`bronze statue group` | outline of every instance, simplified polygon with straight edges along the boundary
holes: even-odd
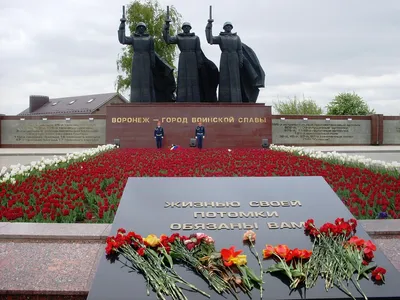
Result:
[[[213,21],[210,8],[210,16],[205,30],[208,43],[212,45],[218,44],[221,50],[220,66],[218,71],[217,66],[204,55],[200,45],[200,39],[191,30],[191,23],[185,22],[182,26],[182,32],[173,37],[169,35],[170,23],[168,9],[165,23],[162,30],[164,41],[169,45],[177,45],[180,51],[178,66],[177,84],[175,80],[173,70],[155,51],[153,37],[146,33],[146,24],[139,22],[134,33],[129,38],[125,34],[125,26],[126,22],[124,9],[118,32],[118,37],[121,44],[133,46],[133,51],[130,102],[212,102],[253,103],[257,100],[260,88],[264,87],[265,74],[253,50],[242,42],[240,38],[236,33],[232,33],[233,26],[231,22],[225,22],[222,32],[217,36],[212,36],[212,25]],[[218,97],[216,92],[219,84]]]

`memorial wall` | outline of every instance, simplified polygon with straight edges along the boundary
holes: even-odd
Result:
[[[104,116],[98,117],[80,117],[48,118],[18,118],[4,117],[1,121],[1,147],[40,147],[65,146],[70,147],[77,146],[81,147],[102,145],[105,144],[106,121]]]
[[[333,145],[347,145],[352,144],[367,145],[371,144],[371,120],[359,120],[347,119],[341,120],[333,119],[309,119],[305,117],[301,119],[272,119],[272,139],[274,144],[283,144],[300,145],[309,144],[322,145],[326,144]]]
[[[400,117],[384,117],[383,124],[383,144],[390,145],[396,145],[400,144]]]
[[[400,117],[380,115],[344,117],[336,116],[294,116],[270,115],[270,107],[255,105],[248,105],[240,108],[234,105],[229,106],[201,107],[190,105],[178,109],[173,105],[165,105],[158,115],[149,105],[131,110],[126,110],[126,106],[115,107],[108,116],[104,115],[67,116],[31,117],[8,116],[0,115],[0,147],[8,148],[13,147],[23,148],[76,147],[91,147],[114,142],[114,138],[120,138],[122,147],[155,147],[153,136],[153,131],[157,121],[162,121],[166,136],[164,147],[173,142],[188,148],[190,139],[194,134],[194,128],[200,120],[207,129],[207,138],[205,142],[205,147],[226,147],[230,148],[241,147],[261,147],[261,140],[266,137],[269,143],[290,145],[400,145]]]

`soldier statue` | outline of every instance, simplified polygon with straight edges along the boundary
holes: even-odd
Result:
[[[158,55],[155,51],[154,46],[154,41],[153,37],[146,33],[147,27],[145,23],[139,22],[136,26],[135,33],[129,37],[125,35],[126,18],[125,17],[125,7],[123,7],[123,15],[121,19],[118,34],[119,42],[124,45],[129,45],[133,47],[133,53],[131,71],[130,98],[130,102],[166,102],[174,100],[174,93],[176,86],[172,68],[165,63]]]
[[[215,102],[217,99],[216,94],[216,90],[218,83],[218,69],[216,65],[205,57],[200,45],[200,38],[190,31],[192,28],[190,22],[184,22],[182,26],[183,32],[178,34],[175,36],[170,36],[169,32],[171,20],[169,18],[169,8],[167,5],[167,14],[164,26],[163,27],[163,36],[164,40],[168,45],[175,44],[177,45],[180,51],[178,67],[177,92],[176,102]]]
[[[259,88],[264,86],[265,74],[253,50],[249,47],[241,42],[241,40],[237,33],[232,33],[233,26],[231,22],[225,22],[223,26],[223,31],[217,36],[212,36],[212,24],[214,20],[212,18],[211,5],[210,8],[210,14],[206,29],[206,38],[209,44],[218,44],[221,50],[219,84],[219,91],[218,102],[233,102],[237,103],[244,102],[256,102],[259,92]]]
[[[198,125],[195,130],[195,137],[197,141],[197,147],[200,149],[202,149],[203,144],[203,140],[205,137],[205,127],[201,124],[203,123],[199,122]]]
[[[154,131],[154,137],[156,141],[156,145],[158,149],[161,149],[162,147],[162,141],[164,137],[164,130],[161,126],[161,122],[159,122],[158,121],[157,126]]]

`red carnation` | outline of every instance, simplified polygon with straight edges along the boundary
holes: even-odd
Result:
[[[377,267],[373,272],[372,270],[371,278],[377,281],[381,281],[384,282],[384,275],[386,274],[386,270],[385,269],[381,267]]]

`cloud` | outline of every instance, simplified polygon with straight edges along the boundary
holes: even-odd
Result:
[[[174,5],[183,16],[184,21],[190,21],[194,31],[200,37],[203,50],[209,59],[219,65],[220,50],[218,45],[207,45],[204,31],[209,12],[209,4],[213,5],[213,34],[218,34],[224,22],[231,21],[242,40],[255,51],[267,75],[266,88],[261,91],[259,101],[271,104],[275,99],[304,95],[314,99],[323,107],[337,94],[344,91],[356,92],[366,100],[378,113],[398,115],[400,111],[400,88],[398,84],[400,77],[400,20],[398,16],[400,0],[387,0],[383,2],[355,0],[351,1],[339,0],[320,1],[316,0],[298,0],[277,1],[253,0],[250,6],[248,1],[209,0],[208,4],[181,0],[159,0],[161,6]],[[15,114],[26,108],[30,94],[43,94],[52,97],[60,97],[113,91],[117,74],[116,61],[122,48],[117,39],[117,30],[121,13],[121,6],[130,3],[124,0],[64,0],[60,1],[44,0],[29,1],[27,0],[0,1],[0,113]]]

